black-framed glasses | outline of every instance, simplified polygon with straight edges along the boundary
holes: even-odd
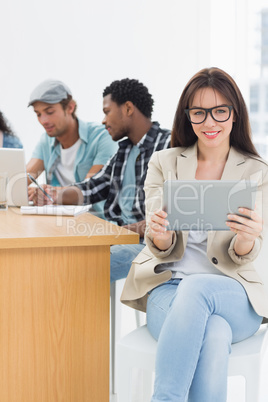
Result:
[[[232,109],[233,111],[233,106],[223,105],[219,106],[217,106],[210,108],[195,108],[185,109],[185,112],[190,122],[194,124],[199,124],[203,123],[206,119],[207,118],[207,114],[210,113],[211,117],[217,122],[224,122],[226,121],[230,118],[231,114]]]

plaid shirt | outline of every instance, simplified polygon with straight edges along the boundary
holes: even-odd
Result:
[[[81,190],[84,197],[84,204],[93,204],[100,201],[105,200],[104,209],[104,213],[107,220],[112,220],[121,226],[129,223],[122,220],[121,211],[119,204],[119,197],[128,156],[133,145],[129,138],[119,142],[119,148],[117,152],[98,173],[91,178],[75,185]],[[136,160],[135,167],[136,184],[135,195],[133,202],[132,213],[137,222],[145,219],[145,196],[143,188],[148,166],[148,163],[153,152],[168,148],[170,145],[170,131],[165,129],[161,129],[158,122],[153,122],[152,126],[146,135],[145,134],[137,145],[140,150],[140,154]]]

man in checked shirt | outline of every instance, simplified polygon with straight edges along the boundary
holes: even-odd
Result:
[[[103,123],[114,141],[118,141],[119,148],[117,152],[97,174],[90,178],[62,190],[49,186],[43,186],[54,200],[54,204],[93,204],[105,199],[104,212],[106,220],[110,221],[140,234],[140,244],[120,245],[111,246],[110,281],[113,282],[127,276],[133,259],[137,256],[144,246],[143,240],[145,227],[144,184],[149,160],[153,152],[170,147],[170,130],[161,129],[158,122],[151,122],[154,101],[147,88],[137,80],[128,78],[112,82],[110,86],[106,87],[103,93],[103,106],[104,116]],[[50,202],[39,191],[34,202],[39,205]]]

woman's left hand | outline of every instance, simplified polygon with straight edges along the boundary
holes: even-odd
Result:
[[[239,212],[245,216],[230,214],[228,216],[228,220],[226,223],[230,230],[237,234],[235,250],[237,254],[242,255],[246,254],[253,248],[254,244],[256,238],[260,236],[262,229],[263,224],[261,218],[255,210],[254,211],[246,208],[239,208]]]

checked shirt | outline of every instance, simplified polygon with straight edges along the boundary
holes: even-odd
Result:
[[[104,209],[105,219],[116,222],[120,226],[128,224],[128,222],[124,222],[121,217],[121,210],[119,204],[119,197],[128,156],[133,145],[129,138],[118,142],[119,148],[116,153],[98,173],[91,178],[75,185],[81,190],[84,197],[84,204],[93,204],[100,201],[105,200]],[[143,188],[149,161],[153,152],[168,148],[170,145],[170,131],[165,129],[161,129],[158,122],[153,122],[149,131],[145,134],[137,145],[140,150],[140,154],[136,160],[135,167],[136,187],[133,202],[132,213],[135,217],[137,222],[145,219],[145,196]]]

